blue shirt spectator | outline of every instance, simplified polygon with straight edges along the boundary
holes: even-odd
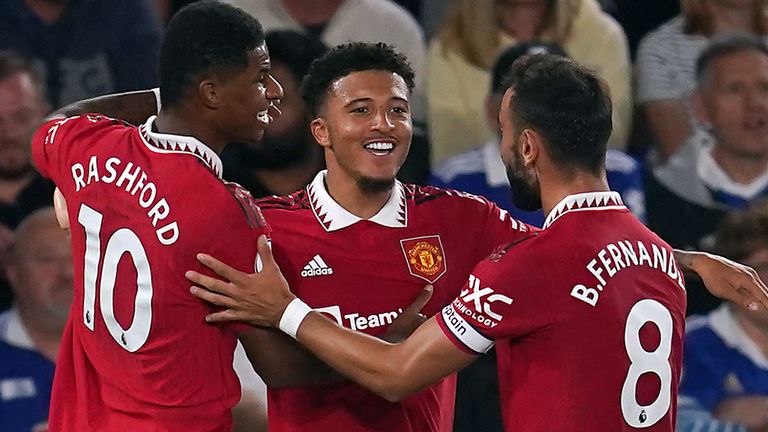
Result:
[[[44,430],[47,423],[49,405],[54,369],[54,363],[36,352],[19,347],[0,341],[0,423],[4,432],[31,432],[37,430]]]
[[[477,195],[482,195],[509,212],[512,216],[532,225],[541,227],[545,217],[541,210],[534,212],[525,212],[513,206],[511,198],[512,194],[506,174],[506,170],[501,159],[498,142],[492,141],[478,149],[452,157],[434,171],[430,179],[430,185],[465,191]],[[640,164],[631,157],[617,150],[608,150],[606,158],[606,167],[609,185],[612,190],[620,193],[625,204],[641,220],[645,220],[644,180]]]
[[[696,316],[688,319],[683,361],[684,371],[680,389],[681,400],[680,419],[680,430],[694,430],[699,425],[708,425],[702,430],[747,430],[738,425],[718,422],[701,415],[701,413],[714,412],[720,403],[730,399],[755,396],[764,397],[768,394],[768,359],[763,352],[747,334],[732,312],[732,305],[724,304],[705,316]]]
[[[23,0],[5,0],[0,3],[0,49],[10,49],[35,61],[45,71],[48,99],[53,107],[59,107],[81,99],[114,92],[143,89],[157,86],[158,79],[157,63],[161,36],[161,24],[150,0],[70,0],[55,2],[35,9]]]

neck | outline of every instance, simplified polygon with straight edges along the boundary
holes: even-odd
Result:
[[[20,308],[19,311],[22,323],[29,335],[34,347],[34,349],[55,363],[56,360],[63,330],[63,324],[53,322],[49,319],[46,319],[26,313],[24,309]]]
[[[288,195],[303,187],[307,184],[307,180],[312,178],[312,176],[322,169],[317,152],[320,148],[316,145],[313,145],[307,157],[293,165],[276,170],[260,169],[253,171],[253,175],[257,181],[263,185],[268,190],[274,194],[279,195]]]
[[[31,171],[23,176],[16,179],[0,180],[0,202],[5,203],[11,203],[15,202],[19,194],[25,188],[30,184],[35,174]]]
[[[310,1],[302,0],[282,0],[283,7],[289,15],[302,25],[316,25],[325,23],[329,21],[336,11],[345,0],[314,0]]]
[[[203,126],[208,122],[200,121],[190,121],[186,119],[198,119],[201,117],[190,108],[180,107],[170,110],[164,109],[158,114],[154,124],[158,132],[165,134],[170,134],[193,137],[204,143],[219,155],[228,142],[217,135],[211,127]]]
[[[610,190],[604,173],[600,178],[588,173],[577,173],[572,176],[559,175],[555,178],[548,179],[543,176],[539,176],[542,200],[542,209],[545,216],[550,214],[553,208],[561,201],[568,196],[581,193],[594,192],[604,192]]]
[[[329,168],[326,178],[326,185],[329,193],[334,200],[345,209],[351,213],[363,219],[369,219],[378,213],[388,201],[392,191],[391,189],[381,192],[371,192],[363,190],[354,179],[346,175],[340,167],[334,169],[329,166]]]
[[[756,33],[755,23],[752,11],[752,7],[738,7],[719,3],[721,2],[710,2],[711,14],[714,18],[713,25],[713,30],[714,34],[720,34],[732,32],[740,32]]]
[[[28,8],[34,13],[44,22],[48,24],[55,23],[63,14],[67,8],[70,1],[37,0],[24,0]]]
[[[768,168],[768,159],[756,157],[753,155],[742,156],[733,154],[726,151],[720,146],[714,146],[712,153],[713,158],[724,172],[735,182],[741,184],[749,184],[757,178],[765,173]]]
[[[753,341],[764,354],[768,355],[768,326],[762,325],[747,317],[746,314],[751,312],[745,311],[731,304],[731,309],[737,321],[742,328],[749,339]],[[758,313],[766,313],[762,311]]]

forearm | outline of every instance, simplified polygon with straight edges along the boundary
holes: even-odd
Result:
[[[277,388],[324,384],[334,383],[347,379],[318,359],[288,336],[277,331],[259,329],[255,329],[239,336],[241,342],[253,369],[270,388]]]
[[[102,96],[75,102],[60,109],[53,113],[51,117],[69,117],[81,115],[88,113],[97,113],[122,120],[132,124],[137,125],[144,123],[151,116],[157,114],[158,106],[156,95],[152,89],[132,92],[120,93]]]
[[[296,339],[322,360],[346,376],[389,401],[398,401],[420,390],[461,369],[476,359],[476,356],[468,354],[458,349],[442,332],[435,318],[431,318],[403,342],[392,344],[373,337],[344,328],[316,313],[309,313],[299,327]]]

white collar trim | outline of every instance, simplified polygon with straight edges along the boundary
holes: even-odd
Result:
[[[708,318],[712,329],[723,341],[727,346],[738,351],[748,358],[754,363],[764,369],[768,369],[768,358],[746,334],[741,326],[736,319],[728,305],[724,304],[710,314]]]
[[[570,195],[561,200],[550,212],[545,221],[543,227],[545,229],[562,216],[570,212],[582,211],[626,209],[620,195],[616,192],[609,191],[607,192],[592,192]]]
[[[311,183],[307,186],[307,190],[313,212],[320,223],[328,232],[339,230],[355,224],[363,219],[349,212],[340,205],[331,197],[326,188],[325,181],[327,169],[319,172]],[[405,188],[400,181],[395,180],[389,199],[381,210],[368,220],[383,226],[395,228],[402,228],[407,226],[407,205],[405,195]]]
[[[19,313],[18,308],[15,306],[9,310],[0,315],[0,339],[11,345],[31,350],[35,349],[28,332],[24,326]]]
[[[151,116],[144,125],[139,126],[140,135],[149,149],[158,153],[184,153],[192,155],[200,159],[217,177],[222,178],[223,166],[220,158],[212,149],[197,139],[193,137],[152,132],[152,128],[157,116]]]
[[[768,185],[768,170],[748,184],[741,184],[734,181],[729,176],[719,165],[714,159],[712,155],[712,147],[700,149],[696,170],[699,176],[704,183],[711,188],[715,189],[719,189],[730,194],[735,195],[744,199],[750,200],[764,190]]]
[[[486,175],[486,180],[489,186],[494,187],[509,186],[509,181],[506,172],[506,168],[501,158],[499,139],[493,139],[485,144],[482,150],[482,154]]]

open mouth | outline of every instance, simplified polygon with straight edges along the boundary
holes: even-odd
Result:
[[[768,121],[765,119],[757,119],[745,122],[744,126],[745,130],[752,132],[760,132],[765,130],[768,126]]]
[[[395,147],[394,142],[388,141],[372,141],[365,144],[364,147],[367,151],[377,156],[384,156],[388,155],[393,151]]]
[[[261,111],[257,114],[256,119],[261,123],[265,125],[265,127],[269,125],[271,123],[272,119],[268,112],[268,110],[265,110]]]

